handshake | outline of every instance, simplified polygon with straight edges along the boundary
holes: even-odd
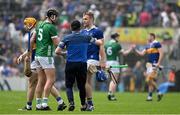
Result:
[[[136,45],[134,44],[132,44],[129,49],[125,50],[122,50],[119,52],[126,56],[127,55],[131,52],[134,52],[139,54],[141,52],[136,49]]]
[[[129,49],[129,52],[134,52],[140,56],[144,56],[146,54],[146,50],[138,51],[140,50],[136,49],[136,45],[134,44],[132,44]]]
[[[131,51],[134,51],[132,52],[136,51],[136,44],[132,44],[130,47]]]

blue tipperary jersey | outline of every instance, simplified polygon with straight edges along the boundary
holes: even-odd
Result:
[[[154,41],[146,46],[146,52],[148,55],[148,61],[153,64],[153,63],[157,63],[159,59],[159,53],[158,49],[162,47],[161,46],[160,42],[159,42],[155,40]]]
[[[94,42],[96,40],[91,37],[86,35],[83,35],[79,33],[72,33],[72,34],[65,36],[61,42],[59,43],[59,47],[63,49],[66,48],[67,50],[67,61],[70,62],[87,62],[87,55],[88,45],[90,42]]]
[[[88,30],[88,29],[81,30],[81,33],[85,35],[89,35],[94,38],[99,39],[103,39],[104,38],[103,33],[100,29],[94,26],[92,28]],[[87,58],[90,59],[99,60],[99,51],[100,47],[97,45],[93,43],[89,43],[88,47],[88,51]]]
[[[35,59],[36,47],[36,45],[34,43],[33,46],[31,47],[33,47],[31,55],[31,61],[32,63]],[[32,31],[31,29],[30,38],[31,38],[33,34],[34,31],[35,33],[35,29],[33,29]],[[31,45],[30,42],[29,44]]]
[[[35,59],[35,53],[36,49],[33,49],[32,52],[31,57],[31,61],[32,63]]]

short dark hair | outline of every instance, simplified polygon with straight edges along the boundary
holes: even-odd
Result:
[[[58,16],[59,13],[58,12],[55,8],[49,8],[47,11],[46,15],[47,17],[51,17],[53,15]]]
[[[155,40],[156,36],[154,33],[153,33],[149,33],[149,35],[153,37]]]
[[[118,33],[113,33],[115,34],[111,34],[111,38],[116,39],[114,38],[119,37],[119,34]]]
[[[80,21],[76,20],[75,20],[71,22],[71,27],[72,31],[77,31],[81,29],[81,25]]]

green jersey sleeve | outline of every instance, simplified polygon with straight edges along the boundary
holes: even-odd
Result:
[[[51,38],[53,38],[57,36],[58,36],[56,27],[53,25],[52,24],[49,30],[49,31]]]

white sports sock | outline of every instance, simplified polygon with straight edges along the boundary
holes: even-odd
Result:
[[[58,101],[58,103],[59,105],[63,103],[63,100],[62,99]]]

